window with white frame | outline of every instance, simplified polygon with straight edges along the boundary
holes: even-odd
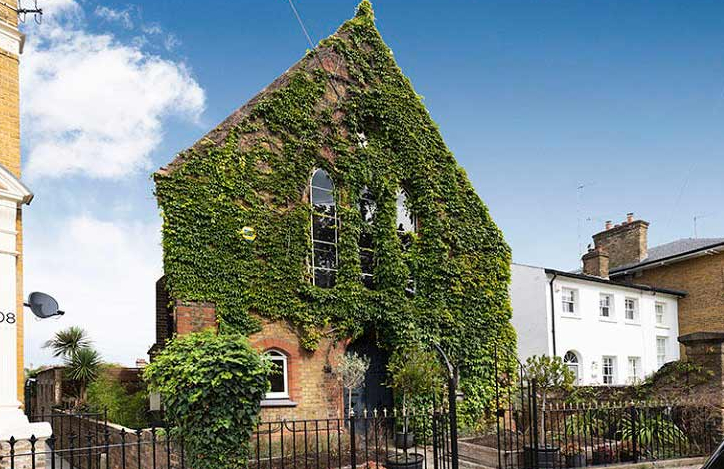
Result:
[[[360,236],[359,243],[362,282],[368,288],[373,288],[373,276],[374,256],[373,243],[372,239],[374,218],[376,210],[376,203],[369,189],[365,187],[360,194],[359,205],[360,213],[363,223]]]
[[[613,318],[613,295],[609,294],[601,294],[600,297],[599,310],[601,318]]]
[[[641,376],[641,361],[640,357],[628,357],[628,381],[632,384],[636,383],[640,380]]]
[[[665,325],[666,308],[666,304],[662,302],[655,302],[655,317],[656,325]]]
[[[280,351],[273,349],[266,351],[266,355],[272,364],[272,370],[268,377],[271,386],[269,391],[266,395],[267,399],[289,399],[288,384],[288,359],[286,355]]]
[[[336,275],[338,264],[338,257],[337,248],[338,236],[336,207],[334,193],[334,184],[325,171],[318,168],[313,174],[310,185],[310,201],[312,205],[312,240],[313,244],[312,263],[313,284],[323,288],[329,288],[334,286],[336,282]]]
[[[628,321],[638,321],[638,303],[637,299],[633,298],[625,298],[625,319]]]
[[[576,314],[577,291],[573,289],[563,288],[562,291],[562,310],[564,314],[569,314],[573,315]]]
[[[667,361],[667,351],[668,337],[657,337],[656,342],[657,364],[658,368],[662,367]]]
[[[610,385],[614,384],[615,376],[615,357],[609,356],[603,356],[602,359],[602,376],[603,384]]]

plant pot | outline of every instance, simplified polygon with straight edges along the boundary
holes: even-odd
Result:
[[[560,449],[559,447],[546,446],[548,447],[539,447],[535,449],[531,447],[524,447],[524,467],[527,469],[552,468],[559,466],[558,462]],[[536,464],[536,456],[537,458],[537,467]]]
[[[388,454],[385,465],[386,469],[423,469],[424,458],[422,454],[416,453],[410,453],[404,454],[396,453]]]
[[[395,445],[397,448],[405,450],[414,447],[414,433],[410,432],[397,432],[395,435]]]
[[[565,456],[566,463],[566,467],[571,468],[580,467],[584,467],[586,464],[586,457],[584,453],[579,453],[577,454],[571,454]]]
[[[614,462],[614,456],[611,450],[592,450],[592,465],[598,465],[609,464]]]

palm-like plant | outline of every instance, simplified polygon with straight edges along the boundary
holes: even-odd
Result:
[[[54,357],[62,357],[66,358],[71,357],[79,350],[90,346],[92,342],[88,336],[87,332],[82,328],[75,326],[70,327],[56,332],[53,338],[45,342],[42,348],[51,348]]]
[[[79,392],[81,401],[85,401],[87,396],[87,385],[91,382],[98,376],[102,362],[100,355],[97,351],[89,347],[84,347],[75,351],[71,356],[66,358],[65,364],[68,377],[79,383]]]
[[[665,451],[665,449],[676,445],[684,446],[688,444],[688,439],[684,433],[670,418],[661,411],[652,416],[647,414],[646,410],[640,410],[635,418],[635,427],[632,423],[631,419],[624,419],[621,424],[621,438],[625,441],[631,441],[635,435],[638,443],[642,449],[654,453],[654,450]]]

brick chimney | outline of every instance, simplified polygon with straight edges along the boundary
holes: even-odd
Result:
[[[609,255],[604,250],[591,248],[582,258],[583,264],[583,273],[585,274],[607,279],[609,276]]]
[[[612,227],[610,221],[606,221],[606,230],[593,235],[595,250],[600,250],[608,254],[609,258],[609,266],[611,269],[630,264],[639,262],[647,257],[647,234],[649,223],[642,220],[636,220],[633,213],[627,213],[625,221]],[[584,258],[589,254],[588,252]]]

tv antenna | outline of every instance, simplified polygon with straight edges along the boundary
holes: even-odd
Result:
[[[23,7],[22,0],[18,0],[18,8],[16,11],[18,15],[18,18],[21,23],[25,23],[27,14],[33,15],[34,21],[38,24],[42,24],[42,19],[43,11],[41,7],[39,9],[37,0],[33,0],[33,8],[27,8]]]
[[[583,193],[585,188],[597,184],[594,182],[590,182],[586,183],[579,183],[576,188],[577,198],[577,231],[578,253],[579,257],[583,254],[582,241],[582,199]],[[590,216],[585,221],[591,221]]]
[[[693,216],[693,222],[694,238],[696,239],[698,238],[698,234],[697,225],[698,220],[712,216],[712,214],[699,214]]]

